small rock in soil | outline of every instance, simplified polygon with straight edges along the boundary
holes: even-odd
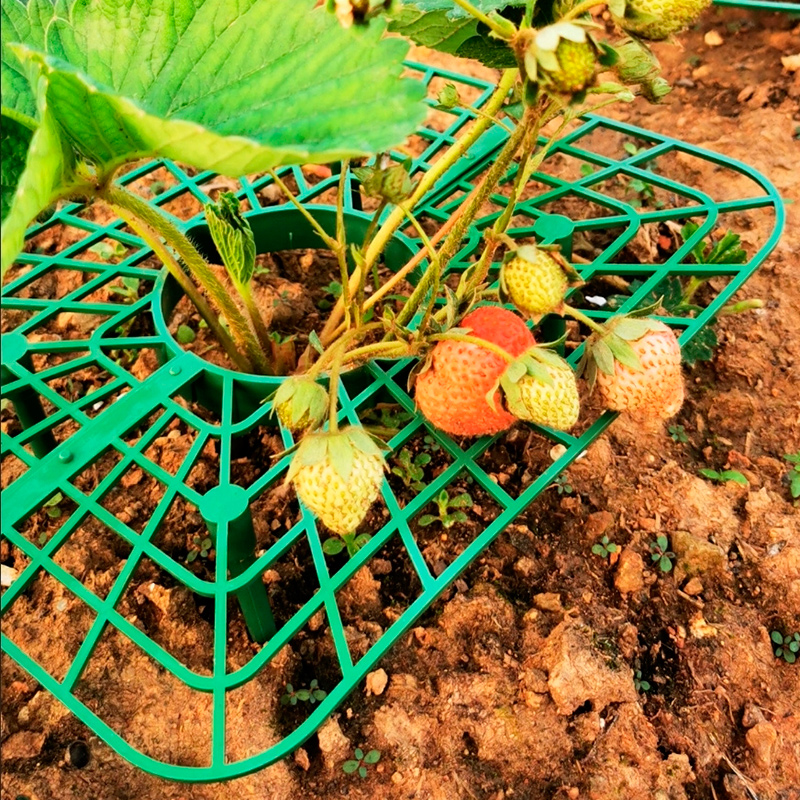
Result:
[[[336,719],[330,717],[317,732],[320,749],[326,768],[331,771],[335,770],[341,762],[347,759],[351,749],[349,741],[342,731]]]
[[[368,674],[366,678],[366,687],[367,695],[373,694],[377,696],[383,694],[388,682],[388,676],[384,669],[381,668]]]
[[[678,581],[684,576],[707,575],[722,576],[727,570],[727,561],[725,553],[719,546],[697,537],[686,531],[675,531],[670,538],[670,544],[677,557],[675,574]]]
[[[5,762],[16,759],[27,759],[34,758],[39,755],[44,744],[46,738],[45,734],[29,731],[20,731],[10,736],[3,742],[2,751],[2,755]]]
[[[557,593],[547,592],[545,593],[540,593],[534,596],[533,600],[535,607],[543,611],[548,611],[556,613],[563,612],[564,610],[562,605],[560,595]]]
[[[585,528],[585,534],[587,539],[595,540],[599,538],[607,531],[614,521],[614,515],[607,511],[599,511],[589,515],[586,521]]]
[[[694,597],[702,594],[704,587],[699,578],[694,577],[687,581],[682,590],[687,594]]]
[[[641,591],[644,586],[643,572],[644,568],[644,561],[638,553],[628,548],[624,548],[620,554],[614,577],[614,584],[618,591],[623,594],[635,593]]]
[[[765,773],[770,769],[773,759],[773,753],[778,737],[775,727],[765,721],[757,724],[747,732],[746,739],[748,747],[752,752],[754,767]]]
[[[305,771],[307,771],[310,767],[310,762],[309,757],[305,749],[301,747],[296,750],[293,757],[295,763]]]

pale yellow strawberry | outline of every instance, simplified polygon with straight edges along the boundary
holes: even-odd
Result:
[[[522,312],[536,318],[560,308],[569,283],[568,277],[559,261],[549,252],[531,245],[526,245],[518,249],[513,257],[501,266],[501,287],[511,301]]]
[[[519,399],[513,410],[521,419],[558,430],[568,431],[577,423],[580,412],[580,402],[576,379],[573,371],[566,362],[562,368],[547,367],[553,383],[549,385],[528,374],[518,381]]]
[[[615,23],[624,30],[635,34],[643,38],[656,41],[663,40],[685,29],[710,5],[711,0],[626,0],[624,17],[612,14]]]
[[[379,494],[382,485],[385,462],[381,450],[362,428],[349,428],[341,431],[310,434],[304,438],[293,459],[286,480],[292,482],[299,498],[328,529],[342,535],[354,532]]]
[[[606,408],[645,417],[665,419],[675,415],[681,408],[684,397],[684,385],[681,366],[681,350],[674,333],[667,325],[657,321],[651,321],[652,329],[636,340],[629,342],[641,365],[641,371],[636,371],[618,361],[614,360],[614,372],[611,376],[598,369],[596,376],[596,386]]]

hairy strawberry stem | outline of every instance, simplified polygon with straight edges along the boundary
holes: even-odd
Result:
[[[569,10],[559,21],[565,22],[576,18],[588,12],[594,8],[602,5],[606,5],[606,0],[585,0]]]
[[[455,3],[488,27],[498,36],[503,39],[508,38],[507,31],[493,19],[482,12],[467,0],[454,0]]]
[[[117,211],[124,210],[150,227],[174,249],[192,275],[220,309],[228,324],[234,338],[258,372],[269,374],[272,369],[265,352],[261,348],[255,334],[242,313],[212,269],[187,237],[173,225],[161,214],[136,195],[109,182],[101,191],[99,195]]]
[[[472,344],[488,350],[500,356],[510,363],[517,359],[500,346],[479,337],[449,331],[445,333],[435,335],[428,337],[428,341],[436,342],[439,341],[457,341]]]

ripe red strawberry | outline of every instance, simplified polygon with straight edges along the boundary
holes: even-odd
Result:
[[[354,533],[378,495],[382,484],[385,461],[378,445],[361,427],[349,427],[340,431],[308,434],[302,441],[292,460],[285,482],[292,482],[299,498],[329,529],[341,535]]]
[[[667,325],[657,320],[624,318],[617,323],[609,326],[611,333],[588,345],[596,365],[596,386],[603,401],[607,408],[647,418],[667,419],[680,411],[684,397],[684,385],[681,366],[681,350],[674,333]],[[616,335],[633,352],[634,359],[625,356],[620,360],[619,343],[611,338]],[[604,343],[608,352],[603,351]]]
[[[442,341],[437,343],[432,352],[430,368],[418,376],[416,383],[416,402],[425,417],[438,428],[453,435],[470,436],[494,434],[509,428],[515,422],[515,417],[503,409],[499,392],[494,393],[495,408],[490,407],[486,397],[505,370],[508,362],[499,355],[477,345],[458,341]],[[482,306],[464,317],[459,327],[469,329],[470,335],[487,340],[501,347],[512,356],[518,356],[535,344],[533,336],[520,317],[500,306]]]

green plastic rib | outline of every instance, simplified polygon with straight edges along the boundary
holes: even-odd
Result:
[[[714,5],[738,7],[767,12],[783,12],[795,14],[800,14],[800,3],[795,0],[788,2],[771,2],[771,0],[714,0]]]
[[[407,387],[409,361],[375,362],[340,379],[340,421],[357,423],[379,403],[392,403],[407,413],[389,444],[394,453],[427,435],[439,448],[448,466],[403,506],[387,478],[381,491],[387,520],[358,553],[346,562],[327,560],[314,516],[299,506],[287,529],[256,537],[252,505],[284,479],[290,456],[275,458],[248,486],[238,483],[230,465],[246,435],[269,425],[286,447],[293,445],[291,435],[271,420],[267,397],[281,379],[246,376],[218,368],[181,349],[168,330],[168,319],[180,296],[173,282],[150,259],[151,252],[115,218],[104,225],[87,218],[82,207],[72,203],[29,231],[32,247],[21,256],[2,294],[2,308],[16,327],[4,336],[2,384],[14,410],[3,411],[2,454],[20,473],[3,494],[2,533],[21,571],[0,601],[5,631],[1,648],[115,751],[141,769],[167,779],[195,782],[227,780],[260,769],[299,748],[454,580],[614,421],[611,412],[586,422],[575,435],[533,427],[544,447],[563,445],[562,454],[516,494],[495,482],[480,461],[503,436],[459,442],[430,427],[417,413]],[[587,282],[604,275],[635,277],[641,282],[621,308],[634,308],[669,275],[720,276],[729,281],[695,317],[663,317],[688,343],[744,283],[777,243],[784,221],[783,204],[771,184],[752,168],[671,138],[592,115],[558,144],[532,180],[545,187],[518,208],[512,237],[559,243],[566,255],[579,253],[582,239],[605,236],[592,262],[575,264]],[[163,752],[148,752],[129,730],[113,728],[100,706],[89,707],[78,695],[104,633],[114,632],[188,688],[211,696],[209,759],[204,765],[175,763]],[[323,611],[341,678],[323,687],[328,695],[286,736],[264,751],[236,761],[225,750],[230,692],[255,678]],[[133,590],[137,568],[149,563],[169,582],[213,601],[213,662],[209,672],[196,671],[120,612],[120,603]],[[75,597],[69,612],[88,609],[95,617],[62,680],[15,641],[13,610],[43,576],[58,582]],[[420,584],[377,640],[359,657],[350,646],[337,597],[358,570],[378,556],[405,564]],[[467,477],[499,513],[444,568],[428,560],[416,520],[440,491]],[[107,595],[102,597],[58,562],[60,552],[88,522],[100,523],[130,551]],[[247,201],[259,251],[318,246],[311,229],[292,208],[265,205],[270,177],[239,180],[237,195]],[[494,127],[437,184],[424,200],[424,214],[443,222],[487,167],[508,134]],[[763,239],[744,265],[697,265],[688,257],[692,246],[731,218],[753,211]],[[213,577],[200,575],[181,553],[164,548],[160,535],[175,502],[196,507],[214,541]],[[191,175],[170,161],[154,161],[132,170],[121,181],[130,187],[155,173],[166,189],[149,201],[168,210],[190,197],[205,202],[217,176],[210,173]],[[286,563],[296,546],[307,548],[316,586],[288,612],[272,609],[262,576]],[[694,236],[661,261],[638,265],[617,259],[643,226],[691,221],[701,225]],[[750,195],[731,199],[668,175],[677,153],[749,178]],[[135,469],[162,488],[161,497],[139,531],[107,499]],[[334,210],[319,201],[338,181],[336,174],[315,183],[293,166],[279,172],[296,183],[299,198],[324,227],[333,230]],[[446,130],[420,129],[421,152],[412,161],[412,173],[421,174],[474,116],[455,110]],[[150,448],[175,425],[194,438],[174,475],[149,455]],[[508,202],[501,189],[492,199],[498,210],[475,223],[449,268],[453,273],[468,267],[483,233]],[[36,538],[29,523],[58,492],[71,507],[49,540]],[[230,625],[243,620],[260,649],[242,666],[228,667]],[[357,180],[346,176],[346,221],[350,236],[362,235],[370,218],[361,211]],[[493,90],[487,82],[412,63],[426,83],[442,78],[480,90],[476,105],[483,106]],[[662,207],[635,207],[625,189],[633,178],[644,181],[671,200]],[[71,243],[53,255],[35,251],[36,237],[59,226],[73,229]],[[420,247],[419,241],[397,234],[387,252],[387,267],[397,269]],[[96,291],[127,278],[139,279],[139,290],[126,301],[96,300]],[[216,485],[198,488],[190,476],[209,451],[218,453]],[[38,336],[59,313],[78,322],[59,342]],[[600,135],[637,143],[638,150],[613,156],[592,141]],[[94,257],[89,248],[108,239],[124,251],[109,264]],[[200,214],[179,222],[202,248],[208,243]],[[558,164],[589,165],[570,179],[559,176]],[[138,370],[148,350],[161,365],[147,375]],[[86,488],[86,471],[109,461],[111,465]],[[68,392],[63,386],[88,384],[90,375],[95,391]],[[590,304],[586,313],[603,320],[610,311]],[[66,281],[69,271],[84,273],[85,281]]]

